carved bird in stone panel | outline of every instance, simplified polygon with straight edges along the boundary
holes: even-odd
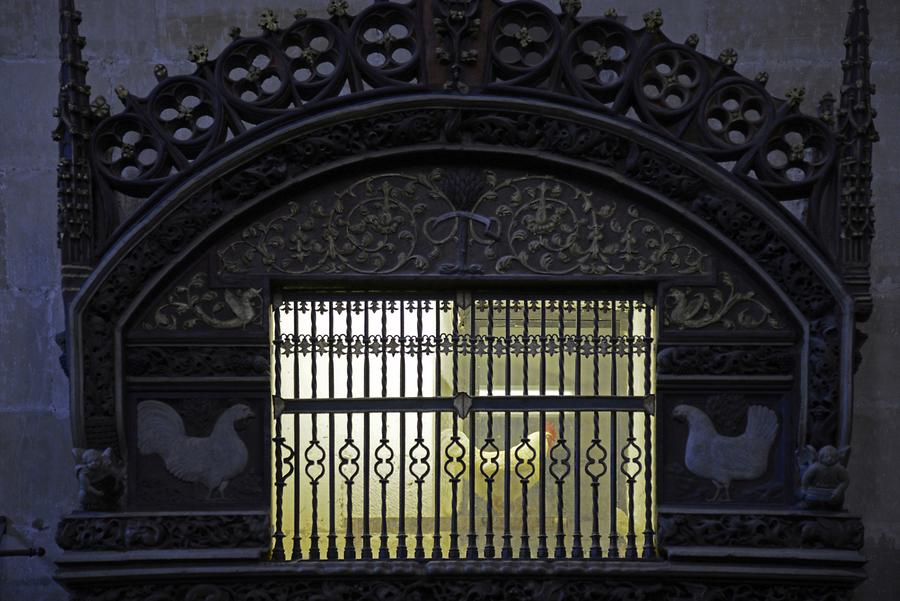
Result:
[[[250,408],[243,404],[235,404],[225,410],[218,418],[210,435],[205,437],[187,436],[181,416],[170,405],[149,399],[138,404],[138,448],[142,454],[159,454],[164,461],[166,469],[175,477],[186,482],[199,482],[207,488],[209,499],[217,492],[221,498],[229,482],[245,469],[248,459],[248,450],[235,429],[234,423],[255,416]]]
[[[710,500],[730,501],[730,486],[733,480],[751,480],[764,475],[768,464],[768,457],[778,429],[778,422],[775,412],[763,406],[752,406],[748,409],[746,430],[742,435],[734,437],[719,435],[709,417],[700,409],[687,405],[678,405],[673,411],[673,418],[686,420],[689,429],[685,452],[685,465],[689,471],[700,477],[712,480],[716,488],[715,494]]]

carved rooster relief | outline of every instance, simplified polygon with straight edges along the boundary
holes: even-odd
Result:
[[[150,399],[138,404],[138,448],[142,454],[160,454],[168,471],[182,481],[202,483],[206,488],[210,499],[216,493],[223,498],[228,482],[243,471],[248,461],[248,450],[234,428],[235,422],[255,416],[250,408],[243,404],[232,405],[219,416],[210,435],[205,437],[187,436],[181,416],[170,405]]]
[[[751,480],[764,475],[768,463],[768,457],[778,429],[778,422],[775,412],[763,406],[751,406],[748,410],[746,430],[742,435],[734,437],[719,434],[709,417],[700,409],[687,405],[679,405],[673,409],[672,417],[687,421],[689,431],[685,451],[685,467],[697,476],[711,480],[717,489],[710,501],[730,501],[730,483],[735,480]]]

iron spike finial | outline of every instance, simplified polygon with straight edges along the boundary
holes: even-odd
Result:
[[[265,31],[274,32],[278,30],[278,21],[277,17],[272,9],[268,8],[261,13],[257,23],[260,28]]]

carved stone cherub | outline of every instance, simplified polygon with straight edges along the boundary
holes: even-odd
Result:
[[[816,451],[814,447],[809,446],[797,453],[801,463],[801,470],[803,463],[809,464],[801,478],[801,489],[802,499],[800,503],[801,508],[813,509],[840,510],[843,506],[845,493],[849,483],[849,474],[845,466],[850,450],[849,446],[838,449],[833,446],[827,445]]]
[[[85,511],[107,511],[117,509],[124,490],[124,472],[114,458],[112,449],[108,448],[103,451],[96,449],[76,449],[72,450],[76,463],[75,473],[80,485],[79,495],[80,508]]]

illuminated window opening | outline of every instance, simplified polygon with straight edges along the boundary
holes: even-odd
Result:
[[[285,296],[273,311],[275,424],[273,514],[275,559],[625,557],[655,556],[652,448],[654,444],[654,366],[655,312],[643,297],[589,295],[517,297],[460,294],[456,297],[329,294]]]

